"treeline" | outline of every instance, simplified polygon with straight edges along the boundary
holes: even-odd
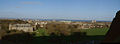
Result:
[[[43,30],[45,31],[45,33],[49,34],[53,33],[59,36],[61,35],[59,34],[62,34],[68,36],[66,35],[70,35],[74,32],[80,32],[80,29],[76,29],[74,25],[67,24],[63,23],[49,23],[43,28],[38,28],[39,26],[37,28],[37,33],[38,31],[38,30]],[[42,31],[39,31],[40,32]]]
[[[20,23],[28,23],[28,22],[18,19],[0,19],[0,25],[2,30],[8,30],[9,28],[9,24],[13,24]]]

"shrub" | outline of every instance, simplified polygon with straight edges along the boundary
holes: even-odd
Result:
[[[49,36],[48,31],[45,29],[39,29],[41,28],[37,29],[35,32],[37,37],[38,36]]]

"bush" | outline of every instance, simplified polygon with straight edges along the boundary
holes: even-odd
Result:
[[[0,30],[0,39],[8,33],[4,30]]]
[[[47,24],[46,28],[50,34],[53,33],[59,36],[62,34],[65,35],[70,35],[71,33],[71,28],[70,30],[69,25],[62,23],[51,23]]]
[[[37,36],[49,36],[48,31],[45,29],[38,29],[35,31],[36,35]]]

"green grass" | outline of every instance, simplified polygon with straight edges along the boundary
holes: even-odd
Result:
[[[49,35],[46,29],[37,29],[35,32],[35,36],[37,37],[38,36],[49,36]]]
[[[109,29],[110,28],[94,28],[92,29],[81,29],[80,31],[82,32],[86,32],[86,35],[90,36],[101,35],[105,35]],[[43,29],[39,29],[34,32],[36,32],[36,36],[49,36],[49,33],[48,35],[47,30]]]
[[[87,35],[94,35],[92,36],[97,35],[105,35],[109,29],[110,28],[95,28],[93,29],[81,29],[81,32],[86,32]]]
[[[110,28],[96,28],[92,29],[83,29],[79,30],[82,32],[86,32],[87,36],[81,36],[80,38],[75,36],[65,36],[61,37],[57,36],[49,36],[49,34],[47,34],[47,30],[43,29],[39,29],[35,31],[36,33],[35,39],[31,42],[33,42],[33,44],[42,44],[40,43],[45,44],[50,44],[57,43],[61,42],[59,43],[64,42],[62,43],[67,42],[67,43],[74,42],[79,42],[77,41],[81,42],[88,41],[88,42],[92,40],[100,41],[104,39],[104,35],[106,34],[109,29]],[[54,42],[55,41],[57,42]]]

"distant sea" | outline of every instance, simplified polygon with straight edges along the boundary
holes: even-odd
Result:
[[[0,18],[1,19],[17,19],[28,20],[29,19],[34,20],[47,21],[54,21],[52,20],[59,21],[66,21],[79,22],[91,22],[93,20],[77,20],[65,19],[40,19],[28,18]],[[108,21],[100,20],[96,20],[96,22],[111,22],[113,21]]]
[[[63,19],[38,19],[41,21],[54,21],[52,20],[59,21],[67,21],[78,22],[91,22],[93,20],[75,20]],[[96,20],[96,22],[113,22],[111,21],[106,21],[100,20]]]

